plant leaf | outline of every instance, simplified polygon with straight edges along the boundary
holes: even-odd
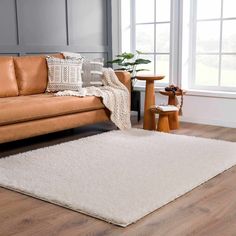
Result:
[[[127,53],[125,52],[120,55],[117,55],[117,57],[122,57],[120,58],[128,59],[128,60],[133,58],[135,55],[132,53]]]
[[[138,58],[140,59],[136,59],[135,62],[136,65],[144,64],[148,64],[152,62],[151,61],[146,59]]]
[[[144,53],[138,50],[136,50],[137,54],[142,54]]]
[[[151,71],[148,69],[137,69],[136,72],[145,71]]]
[[[123,66],[132,66],[136,65],[135,62],[124,62],[120,64]]]
[[[113,64],[117,63],[117,64],[122,62],[124,60],[120,59],[115,59],[111,61],[106,62],[109,63],[113,63],[111,64],[115,63]]]
[[[116,70],[128,71],[127,70],[126,68],[118,68]]]

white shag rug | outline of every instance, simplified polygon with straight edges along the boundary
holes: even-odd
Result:
[[[236,164],[236,143],[162,133],[134,129],[126,131],[114,131],[77,140],[0,159],[0,185],[74,210],[124,227],[136,221],[208,180]]]

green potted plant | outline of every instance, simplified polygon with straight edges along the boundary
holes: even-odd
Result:
[[[136,81],[136,76],[138,72],[143,71],[148,71],[148,69],[145,69],[141,67],[140,66],[151,63],[151,61],[146,59],[141,58],[140,55],[144,53],[137,50],[135,54],[125,52],[119,55],[117,55],[115,59],[111,61],[108,61],[108,63],[115,64],[119,67],[115,70],[123,70],[129,72],[131,75],[132,82],[131,101],[131,110],[133,111],[137,111],[138,113],[138,122],[140,119],[140,114],[141,104],[140,106],[141,98],[140,91],[134,91],[133,87]]]
[[[134,54],[125,52],[119,55],[117,55],[115,59],[111,61],[108,61],[108,63],[114,64],[118,65],[118,68],[115,70],[123,70],[128,72],[131,74],[132,84],[133,85],[135,84],[136,78],[136,74],[141,71],[148,71],[148,69],[140,68],[140,65],[143,65],[151,63],[151,61],[146,59],[140,58],[140,55],[143,54],[141,51],[136,50],[136,53]]]

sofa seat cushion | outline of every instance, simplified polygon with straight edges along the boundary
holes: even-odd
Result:
[[[80,98],[81,97],[73,97],[69,96],[57,97],[52,94],[36,94],[38,95],[33,95],[13,97],[0,98],[0,125],[4,125],[34,120],[70,114],[87,111],[102,109],[104,108],[104,106],[101,99],[97,97],[93,96]]]

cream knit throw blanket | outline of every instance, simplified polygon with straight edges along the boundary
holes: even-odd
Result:
[[[112,68],[103,68],[103,79],[102,81],[104,86],[98,87],[93,86],[84,88],[78,91],[73,91],[65,90],[67,91],[58,92],[54,95],[59,96],[76,96],[80,97],[91,96],[101,97],[106,108],[110,110],[111,114],[110,120],[114,122],[117,127],[122,130],[131,128],[130,113],[130,95],[128,89],[120,82]]]

